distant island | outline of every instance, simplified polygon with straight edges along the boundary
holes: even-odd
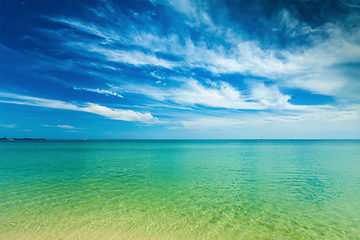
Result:
[[[1,140],[47,140],[44,138],[25,138],[27,137],[23,138],[9,138],[9,139],[5,137],[1,138],[0,139]]]

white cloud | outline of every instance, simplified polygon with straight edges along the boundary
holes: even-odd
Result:
[[[156,74],[155,72],[151,72],[150,74],[154,77],[159,78],[157,79],[162,79],[164,78],[157,75]],[[159,82],[161,82],[160,80]]]
[[[77,90],[88,91],[92,92],[96,92],[100,94],[104,94],[108,96],[109,95],[117,96],[118,97],[123,98],[123,96],[115,92],[109,91],[111,90],[107,90],[96,88],[98,89],[84,88],[80,88],[74,87],[73,89]]]
[[[160,122],[149,113],[142,113],[129,110],[116,109],[110,108],[96,104],[92,103],[85,103],[81,105],[61,101],[27,96],[11,93],[4,93],[0,92],[0,97],[7,99],[3,100],[0,100],[0,102],[6,103],[26,105],[33,106],[44,107],[58,109],[62,109],[78,111],[93,113],[99,115],[104,116],[110,119],[128,121],[136,121],[148,123],[153,123]],[[15,101],[12,99],[16,99],[18,101]],[[12,100],[7,100],[11,98]]]
[[[292,17],[290,13],[286,10],[284,9],[279,13],[278,17],[280,20],[280,24],[279,22],[278,27],[282,27],[284,26],[286,30],[288,35],[291,37],[296,37],[296,36],[308,34],[309,32],[314,31],[313,29],[306,24],[302,22],[301,22],[297,19]]]
[[[76,20],[69,18],[59,18],[47,17],[48,20],[52,21],[66,24],[72,27],[87,33],[98,36],[102,38],[107,42],[112,42],[115,40],[119,40],[119,37],[113,32],[104,30],[102,28],[90,23],[86,22],[87,23],[80,21],[82,20]]]
[[[360,120],[360,105],[351,105],[346,107],[343,109],[318,109],[318,111],[308,112],[299,112],[288,115],[280,116],[274,113],[259,113],[261,112],[236,115],[232,114],[228,117],[196,116],[183,121],[177,122],[176,126],[170,128],[177,128],[200,129],[204,130],[215,129],[253,128],[265,127],[271,123],[284,124],[291,124],[295,127],[298,126],[310,127],[312,128],[317,125],[331,126],[335,128],[341,128],[341,126],[345,124],[344,121],[353,123]]]
[[[93,113],[104,116],[108,118],[116,120],[133,121],[137,121],[149,123],[154,123],[156,122],[156,118],[155,118],[149,113],[143,113],[135,112],[131,110],[113,109],[103,106],[97,104],[89,103],[88,102],[87,107],[82,108],[82,111]]]
[[[183,0],[181,1],[157,1],[157,4],[164,4],[171,7],[179,12],[190,27],[201,27],[205,37],[197,41],[184,31],[182,36],[172,33],[164,36],[156,27],[139,26],[134,22],[123,23],[131,20],[125,20],[121,18],[113,23],[108,19],[104,19],[108,24],[98,25],[78,20],[61,18],[51,18],[51,20],[61,22],[80,31],[100,36],[101,40],[84,41],[82,35],[71,31],[70,38],[63,37],[66,46],[80,54],[113,62],[127,64],[137,67],[153,67],[187,71],[197,68],[208,71],[215,75],[239,73],[243,75],[263,77],[272,80],[272,85],[254,81],[249,83],[243,91],[224,81],[203,83],[195,79],[185,79],[180,85],[175,87],[171,83],[165,88],[160,85],[160,80],[164,82],[165,78],[158,76],[154,70],[149,74],[159,79],[157,87],[144,84],[125,84],[121,89],[114,87],[108,90],[90,89],[103,94],[109,94],[129,90],[129,92],[142,94],[159,101],[170,101],[181,106],[203,106],[213,108],[238,109],[252,109],[259,110],[270,109],[308,112],[310,117],[315,112],[324,112],[332,118],[337,116],[331,114],[341,111],[342,116],[352,116],[353,111],[347,112],[346,102],[358,101],[360,97],[360,84],[356,75],[360,74],[359,70],[354,70],[353,77],[341,65],[360,62],[360,31],[343,31],[339,25],[327,23],[321,26],[312,28],[305,23],[295,18],[286,10],[280,11],[276,19],[278,28],[284,29],[288,36],[294,38],[300,36],[306,37],[310,44],[298,45],[294,44],[282,49],[276,46],[263,46],[261,42],[241,34],[247,29],[241,29],[225,19],[215,22],[207,12],[207,6],[201,3]],[[292,96],[281,93],[282,88],[302,89],[314,93],[333,96],[337,102],[337,107],[323,106],[304,106],[294,105],[289,102]],[[112,116],[119,114],[115,111],[97,110],[97,114],[105,114]],[[205,42],[207,35],[222,41]],[[162,53],[168,56],[174,56],[176,60],[170,61],[158,53]],[[119,49],[117,43],[124,44],[126,48]],[[279,120],[291,120],[293,116],[288,118],[273,118]],[[132,26],[124,30],[118,28],[121,26]],[[317,35],[312,32],[322,32]]]
[[[176,64],[166,60],[156,57],[154,54],[150,53],[146,53],[134,50],[133,51],[113,50],[94,46],[92,47],[87,47],[90,52],[95,52],[101,54],[106,57],[107,61],[118,62],[128,64],[136,66],[143,66],[148,65],[157,66],[165,68],[173,68]]]
[[[345,33],[335,26],[330,24],[323,27],[329,35],[328,40],[317,39],[314,43],[314,47],[307,49],[305,49],[303,54],[296,57],[295,55],[289,55],[289,59],[295,63],[303,71],[297,74],[294,73],[284,80],[283,84],[288,87],[304,89],[311,92],[334,96],[342,100],[358,100],[360,97],[360,84],[356,77],[351,77],[349,69],[344,67],[348,64],[360,63],[360,46],[357,42],[360,37],[360,32],[355,32],[351,35]],[[359,68],[354,69],[354,75],[360,74]]]
[[[215,108],[236,109],[247,109],[260,110],[269,109],[286,110],[309,111],[316,111],[320,108],[331,108],[330,106],[324,105],[313,106],[299,105],[293,105],[288,101],[292,98],[288,95],[285,95],[281,93],[277,85],[267,86],[263,83],[254,81],[248,84],[249,93],[243,93],[225,81],[216,82],[208,80],[205,85],[197,80],[190,78],[177,79],[177,81],[181,82],[180,86],[167,88],[144,85],[126,84],[120,87],[113,86],[114,90],[119,91],[127,90],[132,93],[142,94],[159,101],[171,101],[178,104],[189,106],[199,105],[202,106]]]
[[[75,129],[75,127],[67,125],[58,125],[56,126],[60,128],[71,129]]]
[[[292,16],[288,11],[282,10],[279,14],[279,25],[284,25],[290,36],[304,35],[314,31],[320,31],[329,34],[329,38],[317,37],[312,37],[313,44],[309,47],[298,46],[281,49],[268,47],[264,49],[260,42],[253,40],[246,40],[236,31],[234,26],[225,21],[214,25],[211,18],[206,12],[208,7],[186,0],[179,1],[161,1],[161,3],[169,5],[189,18],[205,24],[211,22],[216,29],[227,29],[212,34],[217,37],[232,45],[226,47],[220,44],[209,44],[202,41],[194,42],[189,35],[181,36],[173,34],[164,37],[155,29],[138,28],[133,27],[123,32],[116,32],[117,25],[110,27],[98,26],[88,22],[66,18],[48,18],[53,21],[61,22],[84,32],[93,34],[104,39],[99,42],[94,41],[89,44],[70,44],[72,40],[68,40],[68,46],[85,49],[90,52],[96,52],[105,56],[106,60],[139,66],[149,65],[173,69],[178,67],[195,68],[203,68],[215,74],[241,73],[247,75],[253,75],[271,78],[285,77],[289,79],[299,74],[309,77],[316,70],[320,67],[323,71],[335,64],[348,61],[353,61],[354,57],[359,61],[359,45],[355,39],[359,39],[359,33],[354,32],[349,35],[344,34],[338,26],[329,24],[313,29]],[[156,52],[171,54],[183,58],[178,61],[170,61],[154,56]],[[120,43],[129,46],[131,50],[120,50],[111,47],[111,43]],[[83,42],[83,36],[72,33],[73,40],[77,36],[79,42]],[[144,51],[132,50],[134,46],[143,47]],[[130,22],[122,25],[132,26],[136,23]],[[102,44],[104,40],[108,44]]]
[[[196,80],[192,79],[188,79],[181,87],[177,89],[167,90],[171,95],[166,96],[171,100],[180,104],[189,105],[200,104],[200,105],[218,108],[247,109],[258,109],[262,107],[259,104],[251,102],[245,102],[246,98],[237,90],[228,83],[224,82],[215,83],[211,82],[213,86],[206,87]]]
[[[340,2],[350,7],[356,8],[360,8],[360,1],[359,3],[357,0],[356,4],[357,2],[359,5],[348,3],[350,1],[343,0],[339,0]]]
[[[191,1],[187,0],[168,0],[168,3],[175,9],[180,12],[181,12],[186,15],[190,18],[195,18],[197,14],[197,10],[196,7]]]
[[[16,128],[16,124],[0,124],[0,127],[9,128]]]
[[[200,118],[196,118],[192,120],[187,120],[180,122],[178,127],[172,127],[174,128],[178,128],[197,129],[205,130],[212,129],[218,129],[235,128],[239,128],[243,127],[246,122],[234,118],[216,117],[202,117]]]
[[[228,83],[224,82],[216,83],[212,82],[207,86],[205,86],[195,79],[182,79],[182,84],[178,87],[169,88],[165,89],[161,87],[157,87],[145,85],[126,84],[120,88],[123,89],[127,89],[131,92],[146,95],[154,99],[161,101],[170,101],[184,105],[198,105],[221,108],[244,109],[259,109],[263,107],[257,103],[251,102],[245,102],[247,98],[241,95],[242,94]]]
[[[264,83],[258,82],[252,82],[251,85],[251,92],[250,99],[260,103],[268,108],[279,109],[295,109],[302,106],[295,106],[291,104],[288,101],[292,98],[288,95],[285,95],[281,93],[276,85],[271,86],[267,87]]]
[[[94,41],[89,44],[82,44],[70,41],[66,42],[67,46],[71,47],[83,54],[92,53],[99,53],[109,61],[133,65],[138,67],[143,66],[153,66],[171,69],[181,68],[186,69],[201,68],[216,74],[226,74],[239,73],[245,75],[259,76],[281,81],[282,86],[286,87],[303,89],[311,92],[329,95],[347,99],[359,96],[360,88],[354,79],[350,79],[344,72],[334,70],[334,66],[346,63],[360,62],[360,47],[356,39],[360,39],[360,32],[344,33],[336,24],[326,24],[317,28],[313,29],[291,16],[288,11],[284,10],[279,13],[280,22],[284,25],[291,36],[307,34],[316,30],[328,34],[328,38],[313,36],[311,46],[297,46],[283,49],[271,48],[264,49],[259,41],[251,40],[245,40],[230,27],[225,31],[219,33],[224,41],[231,44],[226,47],[220,44],[211,45],[201,41],[195,42],[188,36],[182,36],[183,42],[180,37],[174,34],[160,37],[156,30],[149,31],[143,30],[133,30],[121,35],[110,29],[76,20],[60,18],[51,18],[51,20],[65,23],[82,31],[94,34],[104,39],[108,44]],[[179,10],[187,16],[194,15],[190,12],[199,12],[193,4],[187,1],[172,4],[179,5]],[[130,46],[142,47],[145,51],[133,50],[120,50],[112,48],[111,44],[118,42]],[[156,56],[156,51],[180,57],[177,61],[170,61]],[[161,77],[152,72],[151,75],[160,79]],[[78,38],[79,42],[83,40],[79,34]],[[224,29],[223,25],[217,28]]]

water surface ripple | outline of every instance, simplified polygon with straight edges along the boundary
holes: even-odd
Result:
[[[198,140],[178,141],[145,140],[135,141],[0,141],[0,239],[6,239],[360,239],[360,140]]]

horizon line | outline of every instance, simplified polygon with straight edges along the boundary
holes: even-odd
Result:
[[[44,140],[57,141],[71,141],[69,140],[78,141],[91,141],[108,140],[129,141],[134,141],[138,140],[142,141],[149,140],[360,140],[360,138],[123,138],[125,139],[118,138],[108,139],[104,138],[94,139],[81,138],[67,139],[58,139],[44,138]],[[26,140],[12,140],[15,141],[28,141]],[[7,140],[14,139],[12,138],[8,138]],[[31,138],[28,140],[32,142]],[[13,138],[17,138],[19,137],[15,137]],[[40,139],[37,141],[41,141]],[[32,138],[35,139],[37,138]]]

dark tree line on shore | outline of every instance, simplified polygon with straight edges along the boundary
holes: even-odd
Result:
[[[0,139],[1,140],[47,140],[44,138],[25,138],[27,137],[23,138],[9,138],[9,139],[5,137],[1,138]]]

